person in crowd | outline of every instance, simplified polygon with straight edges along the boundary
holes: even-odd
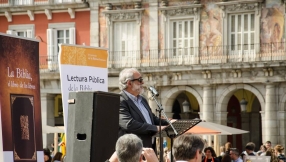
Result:
[[[229,154],[226,154],[222,156],[221,162],[231,162],[231,158]]]
[[[266,140],[265,145],[267,149],[272,148],[271,141],[267,141]]]
[[[170,162],[170,160],[169,156],[170,152],[167,146],[166,148],[165,146],[164,151],[163,159],[164,157],[163,162]]]
[[[233,161],[234,162],[243,162],[243,160],[239,157],[240,153],[239,155],[239,150],[236,148],[231,148],[230,150],[230,154],[229,154],[231,158]]]
[[[49,149],[47,148],[45,148],[43,149],[44,153],[44,162],[51,162],[52,160],[51,153]]]
[[[202,161],[203,162],[218,162],[220,161],[216,158],[216,154],[213,148],[211,147],[207,147],[204,149],[205,157]]]
[[[230,154],[230,149],[232,146],[233,145],[229,142],[225,143],[225,154]]]
[[[265,145],[261,145],[260,148],[260,149],[257,153],[257,155],[261,156],[265,156],[266,155],[266,151],[267,149]]]
[[[274,149],[270,147],[270,148],[267,149],[266,152],[265,156],[270,156],[271,157],[270,162],[278,162],[278,160],[276,156],[275,155],[275,150]]]
[[[62,158],[62,154],[63,155],[61,152],[57,152],[54,157],[53,157],[51,162],[61,162]]]
[[[286,159],[284,154],[283,153],[284,147],[281,145],[276,145],[274,148],[275,154],[278,160],[278,162],[286,162]]]
[[[133,134],[125,134],[118,139],[116,143],[115,150],[116,150],[109,160],[105,161],[108,162],[159,162],[158,158],[157,158],[155,153],[153,149],[151,148],[143,148],[143,144],[141,139],[137,136]]]
[[[137,69],[133,68],[126,68],[120,72],[119,77],[119,87],[121,91],[120,94],[121,95],[120,99],[119,118],[119,136],[126,134],[131,133],[135,134],[142,139],[144,147],[152,148],[156,149],[155,145],[154,138],[152,140],[152,136],[160,130],[158,124],[159,126],[159,118],[155,116],[152,112],[150,107],[146,99],[142,95],[144,91],[143,85],[144,83],[141,73]],[[167,121],[162,119],[161,122],[162,125],[168,125]]]
[[[182,135],[177,137],[174,141],[172,149],[174,158],[175,158],[176,162],[201,162],[202,160],[202,152],[204,147],[204,143],[203,139],[198,136],[197,136],[190,134],[184,134]]]
[[[225,155],[225,146],[220,146],[220,155],[216,158],[220,161],[221,161],[223,156]]]
[[[248,142],[245,147],[245,152],[244,150],[241,154],[241,159],[243,159],[245,155],[250,156],[256,156],[256,153],[254,152],[255,144],[252,142]]]
[[[225,153],[225,146],[220,146],[220,156],[223,156]]]
[[[251,144],[247,144],[245,147],[245,151],[248,156],[256,156],[256,152],[255,154],[254,149],[255,146]]]

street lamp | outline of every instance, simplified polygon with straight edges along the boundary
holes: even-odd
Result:
[[[245,112],[246,111],[246,107],[248,103],[249,102],[245,100],[244,95],[244,88],[243,91],[243,97],[241,101],[240,102],[241,112]]]
[[[186,100],[182,103],[183,109],[183,111],[186,112],[190,112],[190,106],[188,101]]]

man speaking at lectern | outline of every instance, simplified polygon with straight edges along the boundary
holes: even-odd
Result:
[[[136,134],[143,142],[143,147],[147,147],[151,148],[155,141],[152,137],[154,135],[159,131],[159,118],[155,116],[152,112],[150,107],[146,99],[142,95],[144,92],[143,83],[144,85],[143,79],[140,73],[137,69],[133,68],[128,68],[121,71],[119,75],[119,87],[121,91],[120,94],[119,124],[119,136],[130,133]],[[165,120],[161,120],[161,125],[168,125],[168,122]]]

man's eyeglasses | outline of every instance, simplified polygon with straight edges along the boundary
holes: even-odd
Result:
[[[140,78],[129,80],[132,81],[136,81],[136,80],[141,83],[143,82],[143,78],[141,76]]]

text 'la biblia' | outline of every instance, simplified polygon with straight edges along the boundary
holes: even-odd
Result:
[[[28,79],[32,81],[31,73],[29,73],[29,71],[27,69],[23,68],[16,68],[15,70],[11,70],[8,66],[7,68],[8,72],[8,77],[12,77],[11,78],[16,76],[16,78],[19,78]]]

